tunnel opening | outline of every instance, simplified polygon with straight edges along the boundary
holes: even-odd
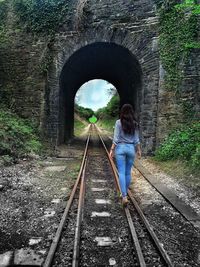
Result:
[[[141,67],[137,59],[128,49],[114,43],[102,42],[97,42],[81,48],[70,57],[65,64],[61,72],[60,79],[59,105],[58,142],[60,144],[66,142],[73,137],[74,131],[74,101],[76,93],[81,86],[88,81],[95,79],[100,79],[105,80],[114,85],[120,97],[120,108],[123,104],[127,103],[131,104],[137,113],[140,114],[142,83],[142,72]]]
[[[88,128],[88,123],[96,123],[104,128],[108,128],[112,129],[114,121],[118,118],[119,112],[119,97],[118,93],[116,89],[112,84],[107,81],[99,79],[94,79],[96,80],[91,80],[82,85],[77,92],[75,97],[74,120],[74,137],[78,137],[84,134]]]

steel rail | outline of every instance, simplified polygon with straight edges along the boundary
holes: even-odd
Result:
[[[128,207],[124,207],[125,212],[129,226],[131,233],[134,245],[136,252],[136,256],[140,266],[143,267],[147,266],[146,265],[143,255],[142,251],[137,235],[132,219]],[[98,135],[104,147],[113,172],[115,181],[117,186],[117,188],[122,196],[121,191],[119,183],[118,175],[116,170],[115,165],[112,159],[110,158],[109,153],[105,144],[101,136],[100,135],[98,130],[97,129]]]
[[[75,236],[74,247],[73,254],[72,267],[78,267],[79,263],[79,259],[80,241],[80,231],[82,218],[84,201],[84,197],[85,189],[84,191],[85,179],[85,172],[87,160],[87,158],[86,158],[84,167],[81,179],[81,183],[79,195],[79,201],[78,206],[77,219],[76,223]]]
[[[134,243],[134,245],[136,252],[137,259],[139,263],[139,264],[141,267],[145,267],[146,265],[142,251],[137,235],[133,222],[131,216],[129,209],[126,207],[124,207],[127,219],[131,233]]]
[[[128,194],[136,210],[140,216],[147,229],[153,240],[162,257],[167,265],[167,266],[172,267],[174,266],[171,261],[171,260],[166,252],[163,247],[161,243],[157,237],[151,226],[148,221],[144,215],[137,202],[133,196],[130,190],[128,190]]]
[[[136,210],[140,216],[140,217],[142,221],[146,227],[157,248],[163,259],[167,265],[167,266],[172,267],[175,265],[172,263],[170,258],[165,250],[162,245],[162,244],[157,237],[150,224],[143,213],[134,197],[133,196],[130,190],[128,190],[128,195]],[[118,172],[116,167],[113,161],[112,160],[113,164],[112,165],[114,168],[115,169],[114,172],[116,174],[117,180],[118,178]],[[107,149],[104,143],[104,147],[106,148],[107,151]],[[102,137],[101,140],[103,140]]]
[[[55,253],[61,236],[61,234],[67,218],[74,196],[81,178],[84,167],[88,149],[88,145],[90,140],[90,133],[87,138],[86,145],[82,161],[81,165],[77,179],[75,183],[66,207],[60,222],[54,238],[53,239],[50,249],[47,256],[44,264],[43,267],[50,267],[52,263],[54,256]],[[92,126],[90,126],[89,131],[91,127]]]
[[[121,197],[122,195],[122,194],[118,178],[116,180],[116,177],[118,177],[117,171],[116,170],[115,165],[113,161],[113,159],[112,161],[109,155],[109,153],[105,144],[100,134],[99,133],[98,129],[96,127],[98,134],[98,135],[106,152],[108,159],[111,165],[111,168],[113,172],[114,176],[117,189],[120,194]]]
[[[167,253],[163,247],[162,244],[157,237],[157,236],[153,230],[150,224],[143,213],[134,197],[133,196],[130,190],[128,190],[128,195],[136,210],[140,216],[140,217],[142,221],[146,227],[157,248],[166,264],[170,267],[173,267],[174,265],[171,261],[171,260]],[[115,170],[118,176],[118,174],[117,169],[114,163]]]

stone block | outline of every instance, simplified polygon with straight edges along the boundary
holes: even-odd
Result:
[[[5,267],[10,266],[13,255],[13,251],[8,251],[2,254],[0,254],[0,267]]]
[[[20,249],[15,251],[14,259],[14,263],[15,265],[26,266],[38,266],[38,267],[42,266],[44,259],[33,250],[29,249],[30,248],[26,248],[24,249]]]

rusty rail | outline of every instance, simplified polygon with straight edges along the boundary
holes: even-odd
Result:
[[[151,226],[136,201],[132,194],[130,190],[129,189],[128,194],[128,195],[135,208],[152,239],[158,250],[160,254],[165,262],[167,266],[172,267],[174,266],[170,258],[167,253],[163,247],[163,246],[157,237]],[[141,255],[141,250],[137,237],[130,213],[127,207],[125,207],[125,211],[128,221],[130,228],[136,251],[137,251],[137,257],[140,264],[140,266],[146,266],[145,262],[144,261],[143,255]],[[110,158],[109,153],[105,144],[102,138],[99,133],[99,131],[96,126],[99,137],[100,138],[107,155],[111,164],[111,165],[116,182],[118,190],[121,192],[119,182],[117,169],[112,159]]]
[[[91,130],[97,131],[98,135],[105,150],[112,169],[117,190],[121,196],[121,191],[118,176],[118,172],[116,167],[113,161],[110,157],[106,146],[99,132],[99,131],[95,125],[90,125],[89,129],[90,133],[87,138],[86,145],[79,173],[66,207],[61,220],[55,236],[52,242],[50,249],[43,266],[46,267],[50,267],[53,261],[54,257],[61,235],[64,226],[76,191],[79,184],[81,184],[80,187],[78,209],[75,232],[75,237],[73,254],[72,265],[74,267],[78,267],[79,263],[80,237],[80,231],[81,223],[83,219],[83,211],[85,188],[85,173],[87,158],[87,152],[91,134]],[[163,247],[143,213],[129,189],[128,193],[129,197],[140,217],[145,226],[152,238],[158,250],[166,264],[170,267],[174,267],[170,259]],[[140,267],[145,267],[146,265],[142,251],[140,245],[133,222],[128,207],[124,207],[124,209],[130,229],[135,249],[136,255]]]
[[[85,165],[87,153],[88,151],[88,147],[90,139],[90,134],[89,134],[87,139],[85,149],[84,154],[79,172],[77,179],[75,183],[66,207],[64,212],[57,230],[55,236],[53,240],[49,251],[44,264],[43,267],[50,267],[53,261],[56,250],[61,236],[61,234],[67,218],[71,205],[74,198],[75,193],[77,189],[77,187],[80,182]]]
[[[136,256],[140,266],[143,267],[147,266],[146,265],[141,248],[137,235],[132,219],[128,207],[124,207],[125,212],[129,226],[133,241],[136,253]],[[117,187],[117,189],[120,193],[120,195],[122,195],[121,192],[117,171],[114,163],[112,159],[110,158],[109,153],[103,140],[99,133],[98,131],[98,133],[99,137],[106,152],[108,158],[111,165],[112,170],[114,175],[115,182]]]
[[[79,197],[78,209],[77,218],[75,234],[74,249],[73,254],[72,267],[78,267],[79,262],[79,258],[80,240],[80,231],[82,218],[84,201],[85,185],[85,172],[87,160],[87,158],[86,157],[85,163],[81,180],[81,184],[80,188]]]
[[[161,243],[157,237],[151,226],[148,221],[144,215],[137,202],[133,196],[130,190],[129,189],[128,194],[130,199],[134,206],[136,210],[140,216],[149,233],[161,255],[168,267],[173,267],[173,265],[168,255],[164,249]]]

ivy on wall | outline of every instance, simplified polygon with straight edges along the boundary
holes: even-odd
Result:
[[[0,0],[0,23],[1,23],[5,20],[6,16],[7,8],[7,1],[3,0]]]
[[[19,23],[25,26],[25,28],[28,32],[37,33],[41,33],[47,35],[53,34],[58,28],[61,25],[65,22],[69,9],[69,4],[70,0],[66,1],[67,0],[13,0],[13,5],[16,12],[19,18]]]
[[[7,36],[7,31],[5,23],[6,17],[7,16],[8,2],[4,0],[0,0],[0,44],[1,46],[5,44],[8,39]]]
[[[166,71],[166,76],[165,80],[167,89],[172,90],[178,90],[182,76],[180,65],[184,62],[187,57],[189,53],[190,49],[196,48],[200,48],[200,44],[196,41],[198,28],[197,25],[197,15],[199,11],[199,5],[197,5],[192,1],[188,0],[183,4],[177,4],[177,1],[169,1],[167,6],[161,6],[159,10],[160,20],[160,55],[162,60],[163,66]]]

